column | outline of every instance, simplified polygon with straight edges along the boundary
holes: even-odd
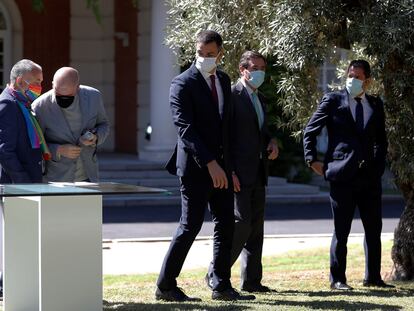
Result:
[[[104,144],[99,146],[99,150],[113,151],[115,146],[114,138],[115,128],[115,64],[114,60],[115,46],[115,40],[119,40],[114,33],[114,0],[100,1],[101,24],[98,23],[92,11],[87,8],[86,1],[82,0],[70,0],[70,29],[70,66],[74,67],[79,71],[80,77],[80,83],[86,85],[96,88],[101,91],[103,98],[104,104],[111,128],[110,133]]]
[[[179,73],[179,68],[175,63],[175,57],[170,49],[164,45],[165,30],[167,25],[167,8],[163,0],[155,0],[151,2],[152,7],[151,14],[151,49],[150,72],[150,124],[152,128],[151,139],[147,145],[139,151],[139,158],[143,159],[163,162],[168,159],[175,145],[177,134],[172,122],[172,118],[169,105],[169,89],[172,78]]]

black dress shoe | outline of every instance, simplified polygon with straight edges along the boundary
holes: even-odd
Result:
[[[331,289],[336,290],[346,291],[353,290],[353,288],[345,283],[339,281],[337,282],[331,283]]]
[[[164,291],[161,290],[157,287],[155,294],[156,301],[157,300],[169,301],[173,302],[194,301],[201,301],[201,299],[187,296],[179,287],[176,287],[170,290]]]
[[[211,279],[208,273],[205,275],[205,281],[207,285],[210,289],[213,289],[213,282],[212,277]]]
[[[363,282],[363,286],[366,287],[371,287],[388,288],[395,288],[395,286],[390,284],[386,284],[383,280],[373,281],[368,280],[364,280]]]
[[[244,300],[254,300],[256,297],[253,295],[242,295],[232,288],[222,291],[217,291],[213,290],[212,295],[212,299],[215,300],[227,301]]]
[[[259,285],[246,285],[242,286],[241,290],[244,291],[250,292],[251,293],[255,292],[259,293],[263,293],[276,292],[276,291],[268,287],[261,284],[257,284]]]

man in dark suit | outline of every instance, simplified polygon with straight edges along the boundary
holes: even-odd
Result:
[[[231,136],[231,157],[233,161],[232,179],[235,195],[234,211],[235,215],[235,228],[233,236],[233,243],[231,257],[231,264],[233,264],[241,253],[241,289],[250,292],[267,292],[271,291],[268,287],[261,284],[262,274],[262,267],[261,263],[264,229],[265,190],[268,174],[268,160],[274,160],[278,155],[278,148],[275,139],[271,139],[268,129],[265,102],[265,98],[257,91],[264,80],[266,65],[266,60],[260,53],[253,51],[246,51],[241,57],[239,64],[239,69],[241,76],[240,80],[232,87]],[[206,277],[207,284],[211,287],[212,264]]]
[[[381,264],[381,246],[382,212],[381,197],[382,193],[381,178],[384,171],[387,148],[384,109],[381,99],[365,93],[371,81],[371,72],[369,63],[364,60],[352,60],[347,71],[346,90],[329,93],[324,96],[316,111],[311,118],[304,132],[304,150],[306,163],[318,174],[324,176],[330,183],[330,198],[334,221],[334,231],[332,239],[330,255],[330,280],[332,289],[341,290],[349,290],[353,289],[347,283],[345,273],[346,267],[347,241],[356,207],[358,207],[365,232],[365,276],[363,286],[393,287],[383,282],[380,274]],[[316,146],[317,136],[326,125],[328,136],[328,146],[323,163],[318,161]]]
[[[31,60],[23,59],[15,64],[12,69],[10,75],[10,83],[3,91],[0,96],[0,184],[21,183],[40,183],[42,180],[42,147],[48,148],[42,145],[42,134],[36,130],[34,122],[36,122],[30,109],[30,104],[41,93],[41,84],[43,79],[42,68]],[[2,276],[0,270],[0,295],[2,298]]]
[[[205,210],[208,205],[214,222],[213,277],[213,289],[212,298],[219,300],[237,300],[251,297],[242,296],[233,289],[230,282],[230,256],[234,224],[233,205],[233,196],[231,188],[231,169],[229,147],[229,115],[231,90],[229,77],[223,72],[215,69],[223,54],[222,39],[218,33],[209,30],[200,32],[197,36],[196,47],[197,58],[195,64],[178,76],[173,79],[170,90],[170,103],[174,123],[178,131],[178,140],[173,156],[167,164],[167,168],[170,173],[179,176],[181,185],[182,211],[179,225],[163,263],[157,283],[156,299],[171,301],[180,301],[191,300],[177,285],[176,278],[178,277],[187,254],[203,223]]]

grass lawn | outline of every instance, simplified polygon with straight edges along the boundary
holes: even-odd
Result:
[[[349,245],[347,275],[349,284],[355,288],[353,292],[341,293],[330,290],[328,279],[329,261],[328,248],[291,252],[264,259],[264,283],[277,291],[269,294],[257,294],[255,301],[241,302],[217,302],[210,299],[211,291],[207,289],[204,281],[205,269],[201,270],[183,271],[178,280],[179,286],[183,288],[188,295],[202,298],[203,302],[181,303],[167,303],[159,302],[154,299],[155,285],[157,274],[126,276],[104,276],[104,310],[132,311],[137,310],[206,310],[210,311],[223,310],[354,310],[414,310],[414,283],[394,283],[397,289],[367,289],[361,286],[364,273],[364,260],[363,249],[361,245]],[[392,264],[390,257],[392,242],[385,242],[383,246],[382,270],[384,274],[390,273]],[[239,266],[235,266],[232,273],[233,284],[237,289],[239,281]]]

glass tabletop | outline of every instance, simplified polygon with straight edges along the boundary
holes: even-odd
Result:
[[[63,183],[33,184],[0,184],[0,197],[34,196],[58,196],[81,195],[108,195],[131,194],[171,194],[167,190],[163,189],[117,183],[109,182],[89,183],[91,182],[77,182],[73,183],[61,182]]]

